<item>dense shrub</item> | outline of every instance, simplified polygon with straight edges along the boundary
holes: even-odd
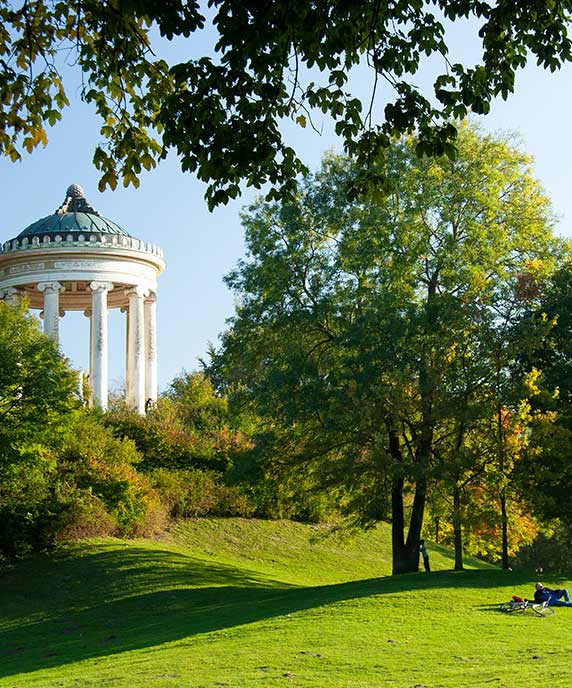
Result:
[[[200,423],[196,425],[187,423],[187,410],[178,403],[170,399],[159,399],[156,405],[147,416],[142,416],[123,407],[119,407],[105,416],[104,423],[112,428],[116,437],[126,437],[132,439],[142,456],[141,471],[146,471],[156,467],[211,470],[223,472],[227,469],[233,455],[240,447],[242,436],[224,424],[214,423],[210,426]]]
[[[59,455],[56,496],[65,504],[66,516],[63,521],[67,530],[71,529],[72,513],[76,513],[87,524],[92,520],[91,513],[103,507],[115,525],[116,532],[124,536],[134,534],[142,528],[150,515],[157,510],[157,498],[145,476],[137,472],[135,465],[142,459],[134,444],[130,439],[119,439],[92,414],[83,413],[76,421],[66,434]]]
[[[117,522],[107,510],[102,500],[87,490],[74,490],[62,504],[66,504],[59,517],[53,524],[53,537],[54,541],[84,538],[112,536],[118,533]]]
[[[291,465],[287,459],[294,457],[299,450],[294,437],[286,435],[275,427],[271,431],[255,434],[249,445],[235,455],[234,459],[225,476],[226,483],[238,487],[242,493],[247,495],[256,517],[274,519],[287,519],[310,523],[324,522],[338,517],[342,498],[335,486],[330,490],[316,489],[317,482],[315,474],[316,462],[301,461],[299,465]]]
[[[254,511],[247,497],[236,488],[223,485],[220,481],[220,477],[216,473],[196,470],[170,470],[162,468],[153,470],[149,475],[149,479],[172,518],[204,516],[249,516]]]

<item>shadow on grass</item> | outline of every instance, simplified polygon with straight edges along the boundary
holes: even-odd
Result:
[[[358,598],[402,592],[452,587],[486,588],[504,584],[519,584],[518,576],[496,570],[415,574],[312,587],[290,586],[241,568],[212,564],[171,551],[159,552],[133,546],[126,548],[98,546],[97,550],[80,557],[60,555],[34,559],[33,566],[20,565],[0,582],[0,677],[55,667],[82,660],[149,647],[206,633]]]

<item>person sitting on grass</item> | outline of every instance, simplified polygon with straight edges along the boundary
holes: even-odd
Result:
[[[550,606],[563,606],[572,607],[572,603],[570,600],[568,592],[566,589],[551,589],[546,587],[541,583],[537,581],[535,588],[534,601],[537,603],[546,603]]]

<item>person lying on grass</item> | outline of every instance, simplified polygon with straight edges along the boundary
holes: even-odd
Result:
[[[549,606],[563,606],[572,607],[572,603],[570,600],[568,592],[566,589],[556,589],[556,590],[545,587],[542,583],[538,582],[535,585],[534,601],[537,603],[543,603],[547,602]]]

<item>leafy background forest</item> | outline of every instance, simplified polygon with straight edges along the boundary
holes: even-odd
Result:
[[[225,279],[237,296],[236,313],[200,371],[178,374],[146,417],[127,410],[119,393],[107,412],[84,408],[77,393],[76,375],[24,308],[0,304],[0,549],[2,561],[73,538],[109,535],[157,537],[177,519],[210,515],[286,519],[329,524],[338,529],[366,528],[381,520],[392,522],[393,573],[417,570],[420,538],[455,547],[455,568],[461,569],[465,555],[477,555],[506,567],[520,565],[556,570],[570,564],[570,455],[572,419],[572,353],[570,342],[572,255],[569,245],[554,235],[556,222],[547,196],[532,175],[530,160],[511,136],[484,136],[476,127],[460,125],[455,157],[420,158],[408,137],[395,142],[386,151],[383,193],[348,194],[360,181],[356,166],[346,157],[326,154],[321,170],[301,181],[290,200],[256,202],[243,213],[248,255]]]

